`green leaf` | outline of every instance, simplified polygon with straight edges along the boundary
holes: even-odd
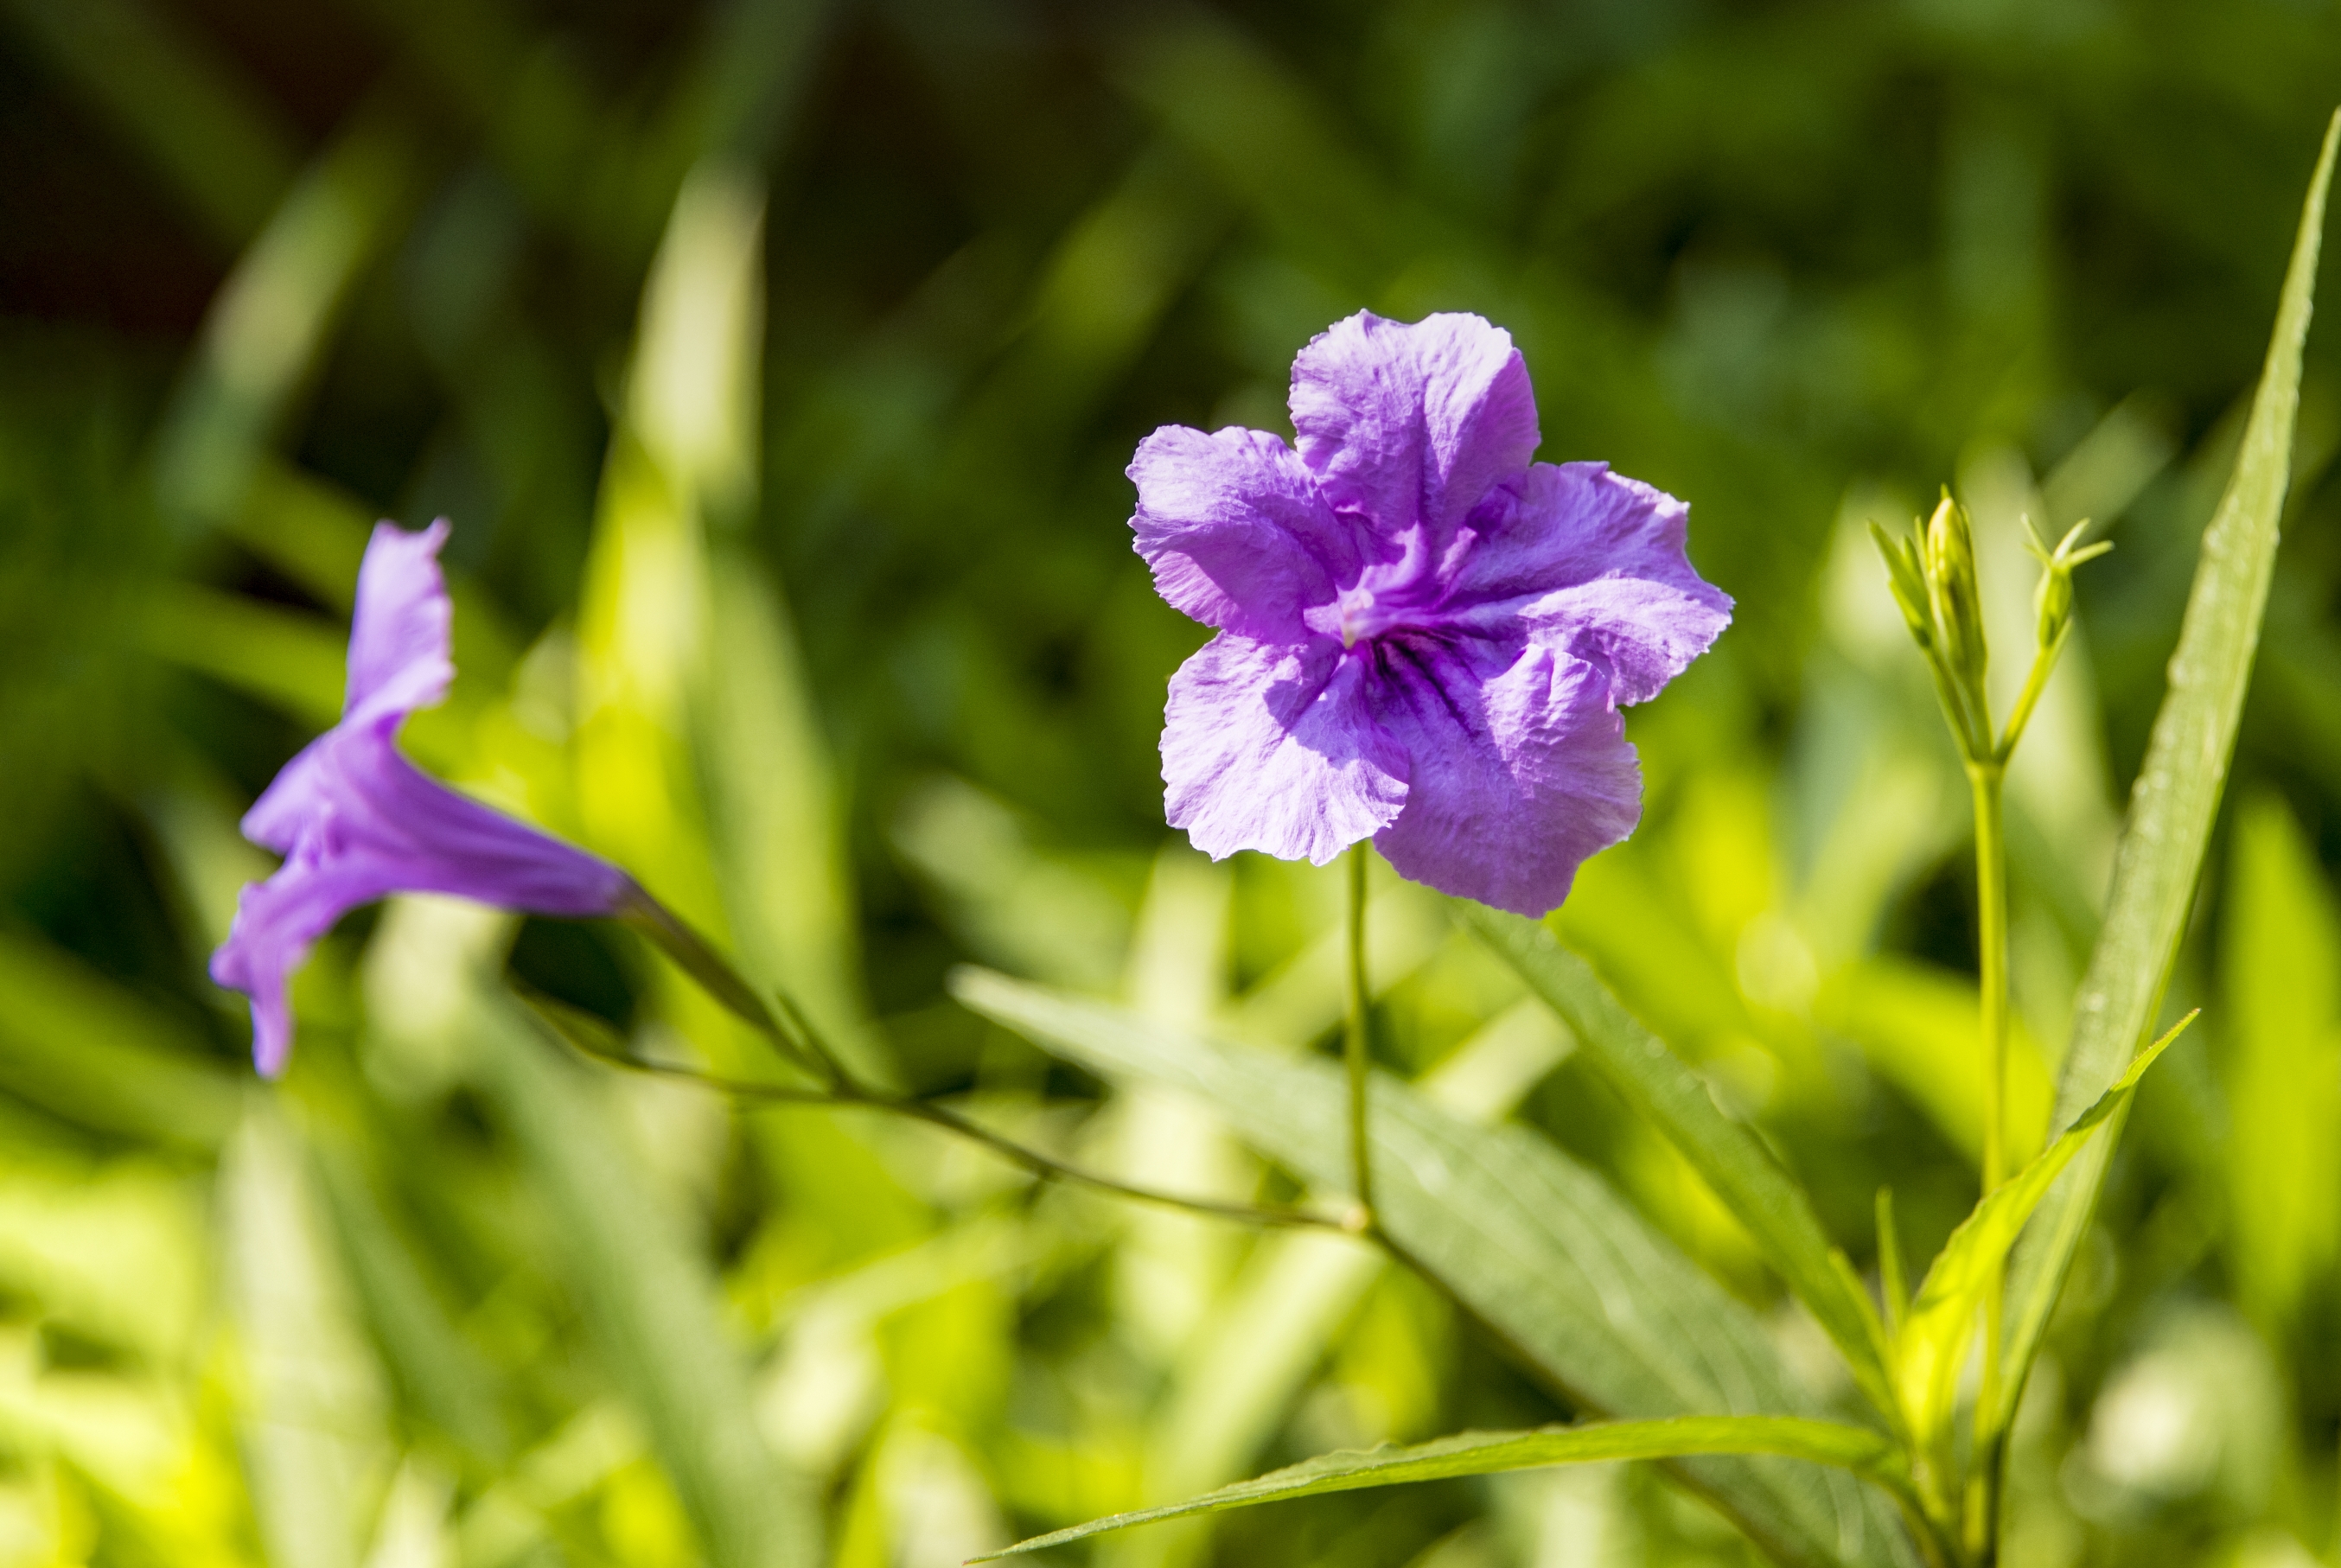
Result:
[[[37,0],[10,0],[1,7],[16,30],[78,94],[109,118],[116,134],[144,154],[188,213],[201,221],[212,238],[233,246],[243,243],[265,222],[278,196],[294,177],[301,132],[274,113],[270,94],[241,74],[234,58],[207,45],[202,30],[177,24],[174,8],[129,0],[85,0],[65,6]]]
[[[584,1079],[525,1027],[516,1008],[483,996],[478,1042],[484,1086],[509,1125],[564,1245],[563,1272],[611,1374],[634,1408],[717,1568],[765,1568],[815,1560],[818,1524],[808,1498],[776,1464],[754,1423],[745,1367],[723,1328],[717,1280],[683,1238],[683,1227],[657,1206],[647,1175],[626,1156],[624,1138]]]
[[[1514,1125],[1485,1127],[1439,1109],[1407,1087],[1377,1075],[1370,1088],[1379,1217],[1392,1250],[1443,1288],[1541,1381],[1582,1411],[1630,1419],[1708,1414],[1811,1414],[1819,1408],[1783,1365],[1760,1324],[1589,1171],[1531,1130]],[[986,971],[961,969],[951,989],[964,1005],[1110,1079],[1166,1085],[1200,1097],[1247,1142],[1320,1188],[1340,1190],[1347,1166],[1341,1072],[1331,1062],[1223,1045]],[[1842,1477],[1779,1458],[1683,1457],[1672,1466],[1781,1563],[1837,1565],[1908,1563],[1913,1558],[1884,1501]]]
[[[254,474],[328,348],[364,269],[400,232],[423,174],[425,154],[410,127],[390,114],[360,114],[316,157],[280,201],[215,297],[207,313],[199,351],[183,374],[156,441],[154,466],[156,497],[185,538],[214,528],[242,503]]]
[[[1467,925],[1516,969],[1535,993],[1558,1012],[1629,1103],[1658,1126],[1755,1239],[1766,1258],[1845,1355],[1864,1394],[1891,1420],[1898,1409],[1889,1376],[1884,1325],[1843,1254],[1829,1242],[1804,1191],[1748,1127],[1718,1107],[1704,1081],[1626,1010],[1584,959],[1567,950],[1541,923],[1459,899],[1456,907]]]
[[[256,1528],[268,1562],[315,1568],[358,1568],[371,1498],[368,1478],[394,1454],[386,1381],[358,1322],[354,1301],[320,1213],[304,1131],[276,1100],[255,1097],[224,1152],[220,1168],[222,1273],[246,1386],[236,1405]]]
[[[1907,1471],[1897,1445],[1876,1432],[1836,1423],[1793,1417],[1737,1416],[1582,1424],[1502,1433],[1468,1432],[1417,1444],[1332,1453],[1177,1503],[1115,1514],[1029,1540],[972,1561],[988,1561],[1055,1546],[1126,1526],[1330,1493],[1567,1464],[1723,1454],[1781,1455],[1845,1468],[1900,1494],[1907,1491]]]
[[[346,633],[318,616],[187,584],[173,583],[156,590],[139,618],[139,636],[144,649],[163,660],[213,678],[239,691],[260,698],[307,725],[323,729],[340,717],[344,690]]]
[[[513,1446],[500,1404],[503,1373],[469,1341],[428,1284],[412,1245],[401,1232],[360,1161],[346,1146],[321,1140],[311,1150],[318,1192],[337,1239],[348,1282],[387,1366],[395,1373],[401,1390],[424,1417],[454,1440],[471,1459],[499,1466],[508,1463]]]
[[[0,1087],[87,1126],[191,1148],[214,1148],[234,1129],[244,1096],[242,1083],[213,1064],[203,1040],[170,1016],[89,968],[69,952],[34,938],[0,932],[0,993],[8,1002],[0,1011]]]
[[[2060,1083],[2056,1122],[2063,1126],[2113,1083],[2153,1024],[2185,928],[2233,748],[2274,566],[2298,405],[2303,346],[2310,320],[2326,204],[2341,121],[2337,112],[2329,126],[2312,180],[2279,303],[2275,330],[2234,472],[2206,534],[2163,703],[2157,717],[2117,850],[2107,913],[2076,1004],[2074,1029]],[[2010,1275],[2006,1398],[2017,1398],[2090,1216],[2113,1139],[2086,1153],[2040,1206],[2041,1222],[2015,1253]]]
[[[2270,794],[2250,801],[2238,812],[2231,847],[2221,954],[2226,1054],[2223,1065],[2231,1126],[2251,1131],[2226,1141],[2232,1230],[2227,1249],[2238,1301],[2276,1344],[2283,1344],[2306,1294],[2333,1256],[2341,1223],[2341,1154],[2331,1135],[2341,1103],[2341,925],[2315,849],[2280,799]]]
[[[2123,1077],[2047,1148],[1980,1203],[1954,1233],[1932,1265],[1902,1322],[1897,1346],[1897,1378],[1917,1443],[1923,1451],[1944,1431],[1953,1413],[1957,1379],[1983,1296],[2000,1263],[2058,1175],[2077,1156],[2095,1133],[2126,1107],[2146,1070],[2197,1015],[2192,1011],[2136,1058]]]
[[[887,1076],[884,1048],[871,1036],[867,1003],[852,978],[862,973],[852,878],[830,758],[785,603],[753,561],[727,549],[714,558],[708,630],[712,673],[692,709],[692,719],[710,796],[711,834],[719,850],[717,871],[742,950],[753,969],[780,986],[865,1080]]]

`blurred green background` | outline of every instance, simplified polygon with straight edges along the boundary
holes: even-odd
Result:
[[[822,1017],[869,1069],[1131,1179],[1240,1198],[1290,1189],[1190,1105],[1092,1083],[941,999],[948,968],[970,958],[1276,1051],[1324,1048],[1337,1025],[1336,871],[1196,856],[1162,826],[1155,748],[1165,678],[1203,633],[1157,602],[1128,544],[1128,453],[1159,422],[1279,428],[1292,352],[1339,315],[1471,309],[1509,328],[1529,355],[1549,459],[1601,457],[1691,501],[1693,558],[1740,606],[1718,649],[1630,724],[1649,784],[1642,832],[1589,866],[1557,924],[1811,1184],[1837,1238],[1874,1267],[1873,1193],[1893,1186],[1908,1253],[1926,1256],[1972,1202],[1980,1123],[1965,790],[1861,527],[1906,521],[1948,480],[1975,510],[2004,668],[2030,640],[2017,521],[2097,520],[2120,547],[2081,577],[2082,628],[2012,779],[2018,1115],[2033,1143],[2201,530],[2226,473],[2341,51],[2332,0],[1973,0],[1078,5],[1029,1],[0,0],[0,1563],[463,1568],[816,1563],[934,1568],[1038,1529],[1191,1492],[1326,1448],[1569,1414],[1421,1285],[1339,1240],[1270,1237],[1030,1181],[925,1127],[725,1104],[579,1064],[522,1021],[498,969],[606,1015],[654,1053],[753,1071],[753,1046],[634,944],[605,931],[410,898],[344,921],[300,978],[297,1060],[281,1086],[251,1077],[242,1005],[204,978],[241,881],[268,869],[233,824],[276,767],[336,711],[352,575],[371,520],[453,518],[460,686],[407,739],[427,767],[617,858]],[[2287,537],[2227,808],[2177,990],[2207,1011],[2144,1096],[2017,1434],[2011,1563],[2338,1563],[2341,860],[2340,345],[2312,336]],[[1749,1301],[1825,1386],[1832,1360],[1729,1219],[1429,895],[1380,871],[1373,919],[1388,1065],[1544,1128]],[[1098,1564],[1574,1565],[1749,1562],[1728,1527],[1649,1470],[1613,1466],[1338,1496],[1095,1542]]]

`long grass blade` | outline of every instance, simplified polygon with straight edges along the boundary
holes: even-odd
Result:
[[[1418,1444],[1332,1453],[1177,1503],[1120,1513],[1037,1537],[974,1561],[987,1561],[1044,1549],[1132,1525],[1341,1491],[1568,1464],[1722,1454],[1781,1455],[1843,1468],[1898,1492],[1907,1489],[1907,1476],[1896,1444],[1875,1432],[1835,1423],[1792,1417],[1740,1416],[1597,1423],[1505,1433],[1469,1432]]]
[[[2206,534],[2163,704],[2157,715],[2118,848],[2107,913],[2079,997],[2057,1100],[2056,1124],[2063,1127],[2115,1082],[2151,1028],[2183,934],[2232,754],[2273,571],[2298,408],[2301,372],[2341,113],[2329,125],[2309,188],[2266,358],[2236,469]],[[2115,1136],[2083,1153],[2047,1196],[2012,1261],[2003,1389],[2017,1398],[2091,1214]]]
[[[1720,1110],[1703,1080],[1627,1011],[1582,958],[1567,951],[1542,924],[1473,904],[1458,902],[1463,922],[1516,969],[1535,993],[1557,1011],[1631,1105],[1658,1126],[1754,1237],[1766,1258],[1845,1355],[1858,1384],[1880,1414],[1891,1419],[1898,1408],[1888,1377],[1884,1325],[1841,1252],[1829,1242],[1805,1191],[1759,1142],[1753,1131]]]
[[[1591,1173],[1520,1126],[1482,1126],[1441,1110],[1406,1087],[1378,1077],[1371,1088],[1378,1218],[1394,1247],[1453,1296],[1545,1383],[1579,1409],[1634,1419],[1699,1414],[1818,1414],[1754,1320]],[[1117,1081],[1162,1085],[1201,1097],[1234,1133],[1315,1186],[1339,1191],[1347,1178],[1340,1070],[1329,1062],[1225,1046],[1107,1007],[970,968],[954,976],[953,992],[963,1004],[1082,1066]],[[1772,1459],[1711,1457],[1683,1459],[1676,1469],[1779,1563],[1842,1565],[1908,1562],[1908,1549],[1885,1506],[1846,1478]]]

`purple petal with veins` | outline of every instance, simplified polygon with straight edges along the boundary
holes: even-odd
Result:
[[[442,700],[453,680],[450,605],[436,557],[449,532],[443,521],[417,534],[384,523],[375,528],[361,567],[349,654],[344,717],[287,764],[243,819],[245,837],[286,857],[274,876],[243,888],[230,935],[210,961],[212,978],[251,997],[256,1066],[267,1077],[284,1070],[294,1036],[286,987],[312,947],[348,909],[396,892],[433,891],[545,915],[577,918],[614,914],[643,894],[618,868],[475,801],[421,772],[397,750],[394,736],[410,711]]]
[[[1163,428],[1142,443],[1129,472],[1139,491],[1135,541],[1167,602],[1222,632],[1172,679],[1162,744],[1168,819],[1216,858],[1243,848],[1319,863],[1370,837],[1402,873],[1446,891],[1531,915],[1559,904],[1584,858],[1629,834],[1639,814],[1640,775],[1617,710],[1651,698],[1710,645],[1729,620],[1730,600],[1696,575],[1684,554],[1688,512],[1682,502],[1595,462],[1533,464],[1539,423],[1524,362],[1507,334],[1473,315],[1437,315],[1410,325],[1360,313],[1320,334],[1296,359],[1291,396],[1298,452],[1268,432]]]

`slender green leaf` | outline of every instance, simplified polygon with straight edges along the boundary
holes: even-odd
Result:
[[[290,189],[217,295],[205,319],[200,351],[184,374],[157,441],[155,493],[165,509],[189,534],[215,526],[240,503],[265,449],[321,359],[362,270],[396,233],[420,182],[423,154],[411,128],[381,114],[358,115]]]
[[[1890,1186],[1880,1186],[1875,1200],[1875,1224],[1885,1315],[1889,1336],[1898,1333],[1901,1320],[1907,1314],[1910,1300]]]
[[[0,1087],[84,1125],[174,1145],[202,1148],[217,1146],[235,1126],[243,1097],[241,1086],[213,1065],[199,1037],[65,951],[34,938],[0,933]]]
[[[1846,1355],[1859,1385],[1881,1413],[1891,1418],[1898,1407],[1892,1392],[1884,1325],[1843,1254],[1829,1242],[1803,1188],[1783,1169],[1748,1126],[1722,1112],[1701,1078],[1627,1011],[1585,960],[1564,948],[1543,924],[1460,900],[1456,906],[1464,922],[1519,972],[1536,994],[1559,1013],[1629,1103],[1659,1126],[1755,1239],[1764,1255]]]
[[[2206,534],[2164,701],[2157,717],[2117,851],[2108,910],[2079,994],[2057,1101],[2057,1123],[2066,1124],[2113,1083],[2153,1024],[2184,931],[2232,751],[2273,571],[2298,405],[2301,368],[2341,114],[2336,113],[2312,177],[2266,358],[2234,472]],[[2091,1214],[2112,1139],[2086,1152],[2040,1206],[2041,1223],[2014,1255],[2010,1277],[2006,1397],[2017,1397]]]
[[[208,675],[234,689],[259,697],[306,724],[323,729],[339,718],[343,696],[346,633],[318,616],[187,584],[162,585],[150,598],[139,622],[139,639],[146,650],[174,664]]]
[[[8,0],[4,15],[83,95],[108,115],[120,134],[147,157],[187,210],[219,241],[239,245],[263,224],[278,196],[294,177],[300,132],[276,115],[267,94],[241,73],[233,58],[207,46],[200,32],[175,23],[176,8],[128,0],[80,0],[66,5],[45,0]]]
[[[1417,1444],[1332,1453],[1180,1503],[1112,1515],[1029,1540],[972,1561],[989,1561],[1062,1544],[1108,1531],[1162,1520],[1342,1491],[1577,1463],[1722,1454],[1782,1455],[1844,1468],[1898,1492],[1907,1486],[1907,1474],[1897,1445],[1876,1432],[1835,1423],[1796,1417],[1730,1416],[1558,1425],[1519,1432],[1468,1432]]]
[[[272,1099],[255,1098],[224,1151],[221,1167],[223,1266],[247,1390],[238,1408],[257,1528],[269,1562],[311,1568],[358,1568],[375,1479],[393,1451],[385,1380],[358,1323],[355,1303],[327,1235],[315,1192],[304,1130]]]
[[[1582,1411],[1630,1419],[1702,1414],[1812,1414],[1819,1408],[1785,1367],[1758,1321],[1630,1209],[1597,1176],[1524,1126],[1481,1126],[1439,1109],[1407,1087],[1378,1076],[1371,1087],[1378,1214],[1392,1248],[1445,1289],[1539,1377]],[[1148,1022],[1121,1010],[1023,984],[984,970],[960,970],[952,988],[962,1004],[1111,1079],[1168,1085],[1202,1098],[1240,1136],[1313,1184],[1338,1190],[1347,1170],[1341,1073],[1331,1062],[1227,1046]],[[1779,1563],[1818,1565],[1909,1563],[1911,1551],[1885,1503],[1846,1478],[1778,1458],[1710,1457],[1677,1460],[1676,1472],[1715,1503]]]
[[[717,1568],[772,1568],[816,1560],[817,1518],[794,1477],[778,1465],[753,1422],[745,1367],[723,1331],[716,1281],[673,1221],[651,1199],[648,1179],[624,1155],[624,1140],[573,1068],[530,1034],[515,1009],[483,997],[480,1038],[485,1085],[511,1126],[566,1245],[563,1270],[613,1378],[633,1404]]]
[[[692,712],[709,789],[712,835],[721,849],[717,868],[733,928],[753,968],[781,986],[864,1078],[884,1077],[884,1049],[871,1037],[867,1002],[856,984],[861,967],[852,884],[829,750],[805,677],[802,657],[786,605],[754,564],[726,551],[717,557],[710,605],[711,674]]]
[[[1943,1431],[1952,1414],[1957,1378],[1986,1288],[2026,1223],[2057,1177],[2102,1126],[2123,1110],[2147,1068],[2197,1015],[2192,1011],[2136,1058],[2120,1080],[2055,1141],[2012,1178],[1985,1198],[1953,1234],[1931,1266],[1902,1321],[1897,1345],[1897,1376],[1916,1442],[1923,1450]]]
[[[2331,1134],[2341,1109],[2341,928],[2314,848],[2280,799],[2271,794],[2249,802],[2238,812],[2230,854],[2222,948],[2225,1077],[2231,1125],[2249,1132],[2226,1140],[2232,1234],[2228,1254],[2239,1303],[2281,1345],[2308,1291],[2333,1257],[2341,1218],[2341,1155]]]
[[[350,1285],[385,1363],[403,1393],[424,1417],[483,1463],[506,1463],[513,1446],[499,1403],[503,1374],[467,1339],[427,1282],[417,1258],[356,1158],[335,1143],[321,1142],[312,1151],[319,1195],[331,1219]]]

